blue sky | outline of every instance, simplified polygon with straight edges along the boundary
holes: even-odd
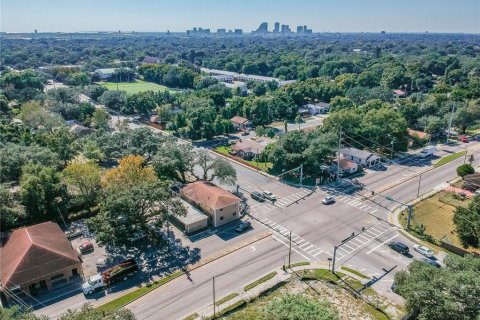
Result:
[[[480,33],[480,0],[474,0],[287,0],[144,0],[1,0],[1,31],[12,32],[30,32],[37,28],[40,32],[61,31],[110,31],[115,30],[132,31],[183,31],[194,26],[216,29],[222,27],[229,29],[242,28],[246,31],[254,30],[262,21],[268,22],[271,30],[275,21],[290,25],[293,30],[296,26],[305,24],[317,32],[329,31],[334,32],[377,32],[383,30],[390,32],[457,32]]]

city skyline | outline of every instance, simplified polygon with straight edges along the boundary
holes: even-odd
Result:
[[[307,0],[300,3],[293,3],[282,0],[256,2],[252,0],[246,0],[241,3],[228,1],[205,0],[200,3],[190,0],[174,2],[146,0],[139,2],[105,0],[101,2],[87,0],[80,2],[52,0],[47,3],[28,0],[3,0],[1,6],[2,11],[1,32],[32,32],[36,29],[41,32],[116,31],[114,30],[145,32],[182,32],[195,26],[202,26],[211,30],[224,29],[241,29],[245,32],[254,31],[261,22],[268,22],[270,32],[275,22],[289,25],[294,32],[297,26],[307,25],[316,32],[407,32],[480,33],[480,5],[478,1],[468,0],[450,1],[446,0],[436,1],[434,6],[430,3],[407,0],[400,5],[392,1],[370,0],[369,5],[352,0],[348,0],[337,3]]]

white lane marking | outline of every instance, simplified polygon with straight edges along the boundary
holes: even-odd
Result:
[[[251,251],[252,253],[256,251],[256,250],[255,246],[251,246]]]
[[[392,240],[398,236],[400,234],[397,234],[395,235],[381,243],[370,250],[366,253],[367,255],[374,251],[385,244],[386,243]]]

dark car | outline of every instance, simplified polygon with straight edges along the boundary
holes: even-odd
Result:
[[[422,258],[420,261],[420,262],[425,263],[437,268],[441,268],[441,266],[437,261],[427,258]]]
[[[234,229],[239,233],[243,232],[248,229],[251,228],[251,223],[248,221],[244,221],[242,222]]]
[[[406,245],[400,242],[395,242],[393,241],[388,244],[388,245],[391,249],[400,253],[404,255],[407,255],[409,252],[409,247]]]
[[[264,202],[265,200],[264,196],[259,192],[255,191],[251,193],[251,198],[255,200],[260,202]]]

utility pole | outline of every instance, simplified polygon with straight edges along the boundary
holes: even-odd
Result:
[[[291,263],[291,257],[292,241],[292,232],[290,229],[289,238],[289,250],[288,263],[288,267],[290,267]]]
[[[301,164],[300,169],[300,186],[302,186],[303,180],[303,164]]]
[[[340,171],[340,155],[341,145],[342,133],[342,129],[340,126],[339,135],[338,145],[337,160],[337,179],[339,179]]]
[[[465,152],[464,163],[462,164],[466,164],[467,157],[468,153],[466,145],[465,147]]]
[[[407,231],[410,230],[411,219],[413,212],[413,205],[409,204],[411,205],[408,205],[408,214],[406,227]]]
[[[215,297],[215,277],[214,275],[212,279],[213,287],[213,314],[214,318],[216,317],[216,313],[215,300],[216,300]]]
[[[393,137],[391,141],[391,160],[393,160],[394,146],[395,137]]]
[[[453,102],[451,116],[450,114],[449,125],[447,135],[446,144],[448,144],[450,135],[451,129],[453,118],[453,113],[454,115],[456,105],[455,102]]]
[[[335,266],[336,256],[337,246],[334,246],[334,251],[333,256],[332,267],[331,271],[334,275],[335,271]]]
[[[419,176],[419,179],[417,193],[417,199],[419,196],[421,183],[422,175],[421,173]]]

